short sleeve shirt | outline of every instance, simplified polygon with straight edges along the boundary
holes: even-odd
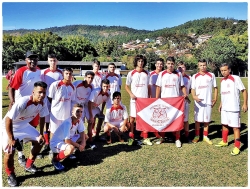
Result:
[[[110,92],[108,91],[107,93],[103,94],[101,93],[101,89],[94,89],[91,93],[89,97],[89,101],[93,102],[94,106],[93,104],[93,107],[97,107],[101,105],[103,102],[107,102],[109,100],[110,96]]]
[[[73,104],[78,103],[83,105],[87,105],[88,101],[88,99],[93,89],[93,85],[88,85],[85,87],[83,83],[83,81],[79,80],[76,81],[72,83],[74,86],[76,90],[75,95],[75,97],[73,101],[72,102]]]
[[[107,109],[105,118],[105,122],[109,122],[107,123],[113,122],[120,121],[124,120],[128,118],[128,114],[127,111],[126,106],[125,106],[121,104],[120,106],[116,107],[114,107],[114,105],[109,109]]]
[[[150,76],[149,85],[151,85],[151,97],[154,98],[156,97],[156,82],[159,74],[155,71],[151,71],[153,72],[150,72]]]

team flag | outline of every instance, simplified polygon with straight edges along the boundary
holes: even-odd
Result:
[[[182,130],[184,126],[184,98],[182,97],[173,97],[169,98],[137,98],[136,103],[136,110],[137,114],[136,119],[136,129],[139,131],[158,132],[156,131],[163,132],[170,132]]]

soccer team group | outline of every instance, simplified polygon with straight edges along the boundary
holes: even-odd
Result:
[[[49,68],[41,70],[37,67],[38,61],[38,56],[30,51],[25,54],[26,65],[18,69],[9,83],[9,94],[10,102],[9,109],[2,122],[2,145],[4,153],[4,167],[8,177],[8,185],[17,187],[18,183],[14,170],[14,160],[15,148],[18,152],[18,162],[27,172],[36,173],[42,171],[34,165],[35,158],[49,155],[51,162],[56,170],[61,171],[66,168],[59,162],[66,158],[73,159],[86,148],[96,149],[95,141],[105,140],[109,145],[111,141],[111,133],[115,132],[120,142],[124,142],[124,133],[128,132],[128,145],[136,144],[134,135],[136,112],[136,98],[163,98],[184,96],[185,100],[184,115],[184,132],[186,141],[190,143],[197,143],[200,139],[200,123],[204,123],[203,140],[211,146],[212,142],[208,137],[208,129],[211,118],[212,108],[217,100],[218,93],[216,81],[214,74],[207,71],[207,62],[203,59],[198,61],[198,72],[192,76],[187,75],[185,63],[181,62],[175,63],[174,57],[167,57],[166,62],[161,57],[155,61],[155,70],[149,73],[144,68],[148,61],[142,54],[134,57],[134,69],[127,74],[125,89],[130,96],[130,109],[129,116],[126,107],[122,104],[120,90],[122,85],[121,76],[115,73],[116,66],[113,62],[108,65],[108,73],[103,75],[100,71],[100,61],[93,61],[93,71],[87,71],[83,80],[74,80],[72,68],[67,67],[62,70],[57,68],[58,61],[55,54],[48,54],[48,60]],[[248,108],[247,101],[247,92],[240,78],[230,74],[230,65],[225,63],[219,68],[223,77],[221,81],[221,101],[218,109],[221,114],[222,132],[222,141],[215,146],[220,147],[227,146],[229,128],[233,127],[235,144],[231,154],[237,156],[240,152],[240,91],[243,95],[242,111],[246,112]],[[192,141],[189,137],[189,126],[188,122],[190,101],[188,97],[190,93],[194,101],[195,136]],[[153,145],[148,136],[148,131],[142,131],[140,144]],[[31,142],[32,146],[29,156],[25,158],[22,144],[27,142]],[[154,132],[157,139],[156,144],[162,144],[165,140],[165,132]],[[174,133],[176,147],[180,148],[182,144],[180,140],[180,130]],[[106,137],[100,137],[100,132],[104,121],[103,129]],[[87,135],[84,126],[85,119],[87,124]],[[165,63],[166,69],[162,70]],[[39,124],[40,130],[36,129]]]

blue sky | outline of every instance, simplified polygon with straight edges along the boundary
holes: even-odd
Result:
[[[215,17],[232,18],[244,20],[248,19],[248,6],[247,2],[241,2],[237,3],[229,2],[220,2],[222,3],[210,2],[207,3],[203,2],[160,2],[156,3],[150,2],[102,2],[78,2],[74,3],[60,2],[55,2],[51,3],[47,2],[36,3],[32,2],[3,2],[2,5],[2,24],[3,30],[10,30],[23,28],[26,29],[42,29],[56,26],[58,27],[68,25],[80,24],[85,25],[125,26],[136,29],[154,30],[176,26],[183,24],[188,21],[209,17]]]

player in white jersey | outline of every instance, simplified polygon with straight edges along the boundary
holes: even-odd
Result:
[[[48,68],[41,70],[41,80],[47,84],[47,91],[46,93],[48,96],[49,92],[49,88],[52,83],[56,81],[64,79],[63,78],[63,73],[59,68],[58,70],[57,65],[58,61],[55,54],[48,54],[48,60],[49,68]],[[49,129],[50,119],[50,114],[48,114],[45,118],[45,132],[44,130],[45,145],[43,150],[39,156],[37,157],[40,157],[48,153],[50,149],[49,145],[50,133]],[[51,104],[50,102],[46,97],[45,101],[47,104],[48,109],[51,110]]]
[[[86,108],[88,105],[88,100],[91,93],[93,89],[93,87],[92,82],[95,75],[92,71],[88,71],[85,73],[85,77],[83,81],[82,80],[78,80],[74,82],[73,83],[76,89],[75,97],[71,104],[73,108],[73,106],[77,103],[78,104],[82,104],[83,106],[83,111],[82,118],[83,122],[86,115],[86,111],[88,111],[88,108]]]
[[[126,107],[122,104],[121,103],[121,93],[117,91],[115,92],[114,92],[112,97],[113,101],[113,105],[109,108],[111,109],[107,109],[105,117],[104,133],[108,134],[107,135],[107,143],[110,144],[111,142],[111,131],[114,131],[118,137],[120,142],[124,142],[123,135],[124,132],[128,131],[130,127],[129,128],[128,119],[128,115]]]
[[[37,55],[30,51],[27,51],[25,57],[26,66],[24,66],[18,69],[15,74],[9,88],[9,96],[10,100],[9,109],[10,110],[14,103],[18,101],[21,97],[29,95],[31,95],[33,90],[34,84],[35,82],[40,81],[41,81],[40,77],[41,73],[40,69],[37,67],[38,61],[38,55]],[[21,166],[24,166],[26,162],[25,159],[23,152],[18,150],[18,161]],[[32,120],[31,120],[30,124],[35,127],[39,124],[39,114],[37,114],[37,116]]]
[[[136,116],[136,107],[135,102],[137,97],[142,98],[148,98],[151,96],[151,92],[149,82],[150,75],[149,75],[148,71],[144,70],[144,68],[147,64],[147,60],[145,56],[141,55],[136,55],[133,62],[134,66],[135,69],[129,72],[127,76],[125,88],[126,90],[129,94],[131,98],[130,103],[130,129],[129,136],[128,145],[132,145],[134,141],[134,124]],[[146,131],[142,131],[141,135],[143,138],[143,144],[149,145],[153,145],[152,144],[148,137],[148,132]],[[131,86],[131,90],[130,88],[129,86]]]
[[[73,71],[70,67],[66,67],[63,71],[63,80],[56,81],[51,84],[49,90],[48,98],[51,103],[50,122],[50,127],[49,129],[51,133],[51,138],[53,137],[52,136],[55,131],[63,121],[71,116],[70,110],[71,108],[71,101],[73,101],[75,97],[75,87],[72,85],[71,80],[72,82]]]
[[[103,74],[99,71],[100,67],[100,62],[98,60],[94,60],[92,67],[93,67],[93,71],[95,74],[94,81],[93,79],[92,85],[94,86],[94,90],[96,88],[99,88],[100,90],[101,86],[101,82],[104,78]]]
[[[46,83],[40,81],[35,83],[33,87],[33,91],[31,96],[25,96],[20,98],[12,107],[7,113],[4,118],[2,122],[2,134],[1,136],[2,146],[4,153],[4,167],[6,172],[8,176],[8,184],[11,186],[17,186],[18,184],[14,170],[14,159],[15,149],[22,148],[19,141],[23,140],[25,142],[32,142],[33,148],[31,149],[29,157],[25,165],[25,170],[32,173],[37,173],[35,172],[41,171],[35,167],[34,162],[38,153],[41,149],[44,143],[43,130],[45,119],[44,117],[49,113],[46,104],[43,103],[43,101],[46,96]],[[40,133],[32,126],[28,123],[38,114],[40,114]]]
[[[104,77],[110,81],[110,85],[109,89],[111,94],[110,97],[111,100],[108,102],[111,102],[111,104],[106,104],[106,107],[109,108],[111,107],[113,103],[112,100],[113,93],[116,91],[120,92],[121,87],[122,83],[122,81],[120,75],[119,75],[115,73],[116,65],[113,63],[109,63],[108,66],[108,74]]]
[[[156,96],[156,82],[159,74],[163,69],[164,63],[164,59],[160,58],[159,57],[156,61],[155,66],[156,69],[155,70],[150,72],[150,76],[149,83],[151,91],[151,98],[155,98]],[[159,132],[154,132],[155,135],[157,139],[161,138],[161,135],[160,137]]]
[[[182,74],[174,69],[175,64],[175,60],[174,57],[169,56],[166,60],[166,65],[167,69],[159,73],[159,75],[156,84],[157,88],[156,89],[156,98],[178,97],[181,96],[181,91],[182,93],[184,98],[187,98],[187,95],[185,86],[183,80]],[[175,134],[175,141],[176,147],[180,148],[181,146],[180,135],[180,131],[177,131],[173,134]],[[166,132],[162,132],[160,133],[162,137],[157,144],[160,144],[164,141],[165,133]]]
[[[185,140],[187,143],[191,143],[191,141],[189,137],[189,121],[188,123],[189,117],[189,112],[191,100],[190,102],[189,98],[187,98],[185,99],[184,114],[184,128]],[[184,83],[186,90],[187,95],[191,93],[191,76],[186,74],[186,65],[183,61],[179,61],[181,62],[178,62],[178,69],[182,74]],[[182,91],[181,94],[182,95],[183,95]]]
[[[194,100],[194,107],[195,131],[195,138],[191,141],[196,144],[199,140],[200,134],[200,123],[202,122],[204,123],[203,140],[204,141],[211,145],[212,141],[208,138],[208,133],[209,123],[211,119],[212,108],[216,102],[217,100],[217,94],[218,92],[215,77],[213,73],[207,71],[207,64],[205,59],[202,59],[198,61],[198,66],[199,72],[193,75],[192,78],[191,90],[192,96]],[[212,99],[212,90],[214,87],[214,99]]]
[[[220,66],[220,70],[223,76],[222,80],[221,81],[221,87],[220,91],[221,97],[221,102],[219,108],[219,112],[221,112],[222,135],[222,141],[216,145],[215,146],[219,147],[228,146],[228,136],[229,128],[233,127],[234,135],[234,146],[235,146],[231,153],[231,155],[238,155],[240,152],[240,97],[240,92],[242,92],[243,96],[243,101],[242,110],[243,112],[247,112],[248,108],[247,102],[248,102],[247,90],[245,88],[239,76],[233,75],[230,74],[231,70],[230,65],[226,63],[224,63]]]
[[[85,128],[81,118],[82,116],[83,110],[83,106],[80,104],[75,104],[73,107],[72,112],[72,116],[61,123],[54,133],[53,137],[51,138],[50,147],[53,152],[53,158],[51,162],[56,170],[61,171],[65,169],[65,167],[59,162],[62,160],[68,157],[72,157],[76,158],[72,155],[77,147],[80,150],[75,152],[76,154],[84,150],[86,145],[86,136],[84,132]],[[78,131],[78,134],[75,132]]]
[[[88,134],[89,140],[88,138],[88,143],[91,148],[95,148],[97,147],[93,144],[92,137],[92,129],[94,129],[95,123],[96,118],[98,118],[98,122],[96,128],[95,140],[99,140],[99,135],[101,128],[101,126],[104,120],[104,116],[103,112],[107,101],[110,100],[110,93],[108,89],[109,87],[109,81],[108,79],[104,79],[101,83],[102,88],[100,89],[94,89],[91,93],[89,97],[88,106],[88,111],[86,111],[86,117],[88,121]]]

